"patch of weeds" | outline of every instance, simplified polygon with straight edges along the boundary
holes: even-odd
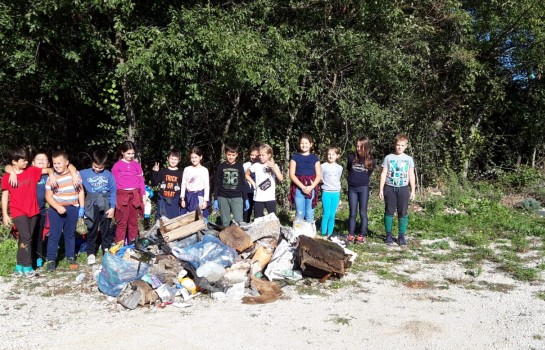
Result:
[[[508,273],[515,279],[522,281],[527,281],[527,282],[539,280],[540,276],[539,271],[534,268],[530,268],[516,262],[508,261],[499,268]]]
[[[477,277],[481,275],[482,271],[483,271],[482,266],[478,265],[474,265],[476,266],[468,266],[468,270],[465,271],[465,274],[470,276],[473,277]]]
[[[430,281],[421,281],[416,280],[412,281],[408,281],[403,283],[404,286],[410,289],[434,289],[435,287],[435,283]]]
[[[528,252],[529,248],[529,242],[525,236],[519,234],[515,235],[511,238],[512,249],[513,248],[515,252],[523,253]]]
[[[439,242],[434,242],[428,245],[428,246],[430,249],[441,250],[449,250],[450,248],[450,246],[448,242],[446,241],[437,241]]]
[[[333,318],[332,318],[327,321],[332,322],[338,325],[344,325],[349,326],[352,319],[353,321],[354,317],[351,316],[345,317],[340,316],[336,314],[332,314]]]
[[[2,238],[0,238],[0,276],[9,276],[14,270],[16,263],[17,245],[17,241],[10,236],[5,236],[2,233]],[[1,229],[5,226],[0,225]]]
[[[400,274],[394,273],[387,269],[381,268],[376,271],[376,274],[380,277],[384,279],[396,281],[402,283],[410,281],[409,277]]]
[[[541,292],[537,292],[536,295],[537,298],[542,300],[545,301],[545,291],[539,291]]]
[[[541,271],[545,270],[545,263],[542,263],[538,265],[537,264],[536,269]]]
[[[515,289],[517,287],[516,286],[508,284],[498,283],[494,283],[483,281],[477,282],[477,284],[481,286],[483,290],[484,289],[495,292],[507,293]]]
[[[327,295],[324,291],[322,287],[318,287],[312,284],[308,284],[304,283],[299,285],[298,286],[297,284],[296,289],[299,294],[308,295],[325,296]]]
[[[461,235],[456,238],[457,243],[472,247],[478,247],[482,246],[487,245],[489,241],[489,237],[482,231],[478,231],[480,232],[472,232],[466,233]]]
[[[332,289],[340,289],[348,287],[358,287],[360,286],[358,281],[354,280],[338,280],[336,281],[331,281],[329,285],[329,288]]]

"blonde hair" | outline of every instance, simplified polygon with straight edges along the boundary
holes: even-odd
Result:
[[[404,141],[408,142],[408,140],[409,140],[407,135],[402,133],[395,136],[395,142],[393,143],[396,143],[400,141]]]
[[[272,159],[273,154],[273,150],[271,146],[267,144],[262,144],[259,148],[260,151],[263,150],[271,156]]]
[[[326,148],[326,154],[330,151],[332,150],[333,151],[338,155],[340,155],[340,151],[338,147],[336,146],[329,146],[327,147]]]

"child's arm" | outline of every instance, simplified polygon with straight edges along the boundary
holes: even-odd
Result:
[[[80,188],[82,181],[78,171],[77,170],[72,164],[69,164],[68,167],[69,173],[70,173],[72,178],[72,182],[74,186],[74,188]],[[56,186],[56,183],[54,184],[53,185],[54,179],[52,182],[52,185]],[[51,175],[52,171],[50,174],[50,178],[51,176]]]
[[[152,169],[151,182],[151,186],[155,186],[159,185],[160,181],[160,176],[159,172],[160,168],[159,162],[155,162],[155,164],[153,168]]]
[[[2,212],[3,222],[6,227],[11,227],[13,223],[9,215],[8,214],[9,192],[8,190],[4,190],[3,192],[2,190],[2,201],[1,199]]]
[[[322,174],[320,161],[317,161],[315,164],[315,172],[316,174],[315,179],[310,186],[307,186],[307,191],[303,190],[304,193],[309,194],[310,194],[313,189],[321,183],[322,179]]]
[[[66,213],[66,209],[65,207],[60,205],[53,197],[53,192],[49,189],[47,189],[46,192],[45,196],[46,202],[60,214],[62,215],[62,214]]]
[[[274,161],[274,160],[271,159],[267,164],[267,165],[272,171],[275,175],[276,181],[278,182],[282,182],[283,180],[283,175],[278,166]]]
[[[79,214],[78,216],[79,218],[83,218],[84,216],[85,206],[84,201],[85,203],[85,195],[83,189],[80,189],[80,190],[78,193],[79,210]]]
[[[203,209],[203,210],[207,208],[210,195],[210,186],[209,173],[207,167],[202,167],[204,168],[203,173],[204,179],[203,177],[204,183],[204,198],[201,209]]]
[[[251,176],[251,168],[248,168],[245,173],[245,177],[246,179],[250,184],[253,189],[256,189],[256,184],[253,180]]]
[[[384,196],[383,192],[385,184],[387,173],[387,167],[383,167],[380,177],[379,188],[379,198],[383,200],[384,198]]]
[[[180,186],[180,205],[183,209],[184,208],[186,207],[185,198],[186,193],[187,181],[188,172],[189,172],[188,168],[184,168],[182,176],[182,178]]]
[[[412,166],[409,170],[409,182],[411,190],[410,199],[412,202],[415,198],[415,191],[416,187],[415,168],[413,167]]]
[[[294,160],[290,160],[289,167],[289,176],[291,181],[298,187],[299,187],[302,191],[305,186],[299,180],[296,176],[295,173],[296,167],[296,163]]]

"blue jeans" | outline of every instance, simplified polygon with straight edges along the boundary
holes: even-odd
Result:
[[[321,231],[322,235],[329,235],[333,233],[335,222],[335,216],[336,212],[340,199],[340,192],[326,192],[325,190],[322,194],[323,214],[321,225]]]
[[[369,186],[349,187],[348,191],[349,209],[350,212],[349,217],[349,234],[354,234],[356,226],[356,219],[359,203],[359,211],[361,222],[360,235],[367,235],[368,225],[368,219],[367,212],[368,208],[369,190]]]
[[[315,194],[314,189],[312,192],[312,198],[306,198],[304,194],[298,187],[295,192],[295,201],[296,215],[296,219],[304,219],[308,222],[314,222],[314,210],[312,207],[312,201]]]
[[[66,214],[59,214],[54,208],[50,207],[48,211],[50,223],[50,229],[47,248],[47,261],[55,261],[57,257],[58,244],[62,233],[64,234],[65,248],[65,254],[66,258],[75,258],[75,233],[78,217],[79,207],[73,206],[66,206]]]

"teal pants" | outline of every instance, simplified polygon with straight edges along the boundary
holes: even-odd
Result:
[[[333,233],[335,222],[335,217],[337,209],[340,199],[340,192],[327,192],[323,191],[322,195],[323,215],[321,223],[321,231],[322,235],[329,235]]]

